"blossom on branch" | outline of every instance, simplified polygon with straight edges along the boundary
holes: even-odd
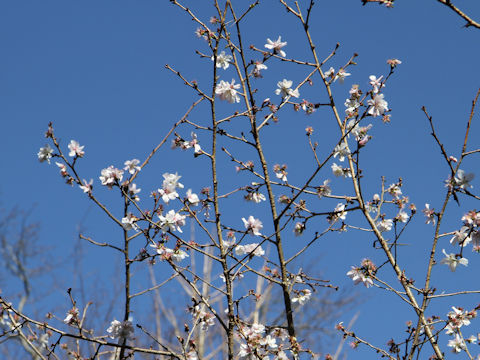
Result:
[[[50,159],[52,158],[54,150],[51,148],[49,144],[46,144],[45,147],[42,147],[40,148],[38,154],[37,152],[38,160],[41,162],[47,161],[50,165]]]
[[[118,182],[122,181],[123,177],[123,170],[120,170],[111,165],[108,168],[102,169],[101,174],[102,175],[98,178],[101,180],[101,184],[109,187],[110,188]]]
[[[125,164],[124,170],[129,172],[130,174],[134,174],[136,170],[137,171],[141,171],[141,167],[137,165],[141,162],[137,159],[131,159],[133,160],[129,160],[125,161],[124,166]]]
[[[339,80],[340,83],[343,83],[346,77],[351,75],[351,74],[346,72],[342,67],[335,76],[334,79],[334,81]]]
[[[382,219],[381,221],[377,222],[376,226],[380,232],[384,232],[389,231],[392,229],[393,224],[393,220],[391,219]]]
[[[465,171],[461,169],[459,169],[456,174],[454,178],[454,186],[458,187],[462,189],[468,188],[472,188],[473,187],[470,183],[473,179],[475,174],[471,173],[465,173]]]
[[[84,193],[91,193],[93,186],[93,179],[89,179],[91,180],[88,182],[84,179],[83,180],[83,185],[79,185],[80,189],[82,189]]]
[[[461,352],[463,350],[467,350],[466,345],[464,341],[460,335],[456,333],[454,339],[449,340],[447,345],[448,347],[452,347],[452,352],[457,353]]]
[[[252,216],[249,216],[248,221],[244,218],[242,218],[242,220],[246,229],[246,231],[251,233],[254,235],[261,236],[260,230],[263,228],[262,222],[258,219],[256,219]]]
[[[381,87],[382,89],[385,85],[382,82],[383,75],[378,78],[377,79],[375,75],[370,75],[369,77],[370,81],[370,85],[372,85],[374,94],[377,94],[379,91]]]
[[[131,183],[128,187],[128,193],[132,200],[137,201],[137,203],[140,199],[137,195],[141,190],[141,188],[137,188],[136,184],[135,183]]]
[[[427,219],[426,222],[426,224],[432,223],[432,225],[435,225],[436,221],[435,213],[434,209],[430,209],[430,206],[427,202],[425,205],[425,209],[422,210],[422,211]]]
[[[221,53],[219,54],[217,54],[216,62],[216,66],[217,68],[221,68],[225,70],[229,67],[230,63],[233,59],[233,56],[225,53],[225,51],[221,51]],[[213,55],[210,60],[215,61],[215,57]]]
[[[343,162],[345,159],[350,153],[350,151],[347,143],[343,141],[342,143],[337,145],[334,150],[334,158],[339,157],[339,161]]]
[[[300,305],[304,305],[311,297],[311,290],[307,289],[303,289],[305,290],[298,291],[298,295],[297,293],[296,296],[291,299],[292,303],[298,302]]]
[[[252,244],[243,245],[239,245],[235,247],[235,253],[239,256],[245,255],[262,256],[266,253],[265,252],[261,246],[257,243],[250,243]]]
[[[110,326],[107,330],[107,331],[110,335],[108,336],[113,339],[128,339],[126,340],[133,339],[133,337],[134,329],[132,324],[131,321],[125,321],[121,322],[117,320],[113,320],[110,325]]]
[[[460,264],[466,266],[468,265],[468,259],[461,257],[456,257],[458,256],[452,253],[448,254],[447,254],[444,248],[442,251],[446,257],[441,260],[442,265],[443,264],[444,264],[448,265],[451,271],[453,272],[455,271],[458,264]]]
[[[221,80],[219,84],[216,85],[215,92],[219,97],[221,100],[225,100],[229,102],[230,103],[238,103],[240,102],[240,98],[237,92],[237,89],[239,89],[241,85],[239,84],[235,84],[235,80],[233,78],[231,82],[231,83],[226,82],[222,80]]]
[[[69,155],[71,157],[77,156],[82,158],[85,153],[83,150],[84,146],[80,146],[80,145],[77,141],[73,140],[71,140],[68,146],[69,150],[70,150]]]
[[[280,95],[284,98],[288,96],[291,96],[296,98],[300,97],[298,89],[292,90],[291,87],[293,83],[293,81],[284,79],[283,80],[278,82],[277,85],[278,89],[274,90],[276,95]]]
[[[384,100],[384,94],[377,94],[375,95],[374,95],[373,99],[369,99],[367,102],[370,107],[367,112],[368,114],[373,116],[375,117],[381,115],[383,115],[387,110],[388,112],[388,102]]]
[[[177,173],[173,174],[169,173],[163,173],[164,180],[161,189],[158,189],[158,192],[162,198],[162,200],[166,203],[179,197],[179,195],[176,190],[176,188],[184,188],[183,184],[179,183],[179,179],[182,178]]]
[[[166,215],[167,216],[159,215],[160,223],[160,227],[161,229],[164,233],[168,231],[174,231],[176,230],[181,233],[183,232],[181,228],[181,226],[185,226],[185,220],[186,216],[180,214],[175,212],[174,210],[170,210]]]
[[[194,206],[198,205],[199,201],[200,201],[198,195],[194,193],[193,194],[191,189],[188,189],[186,195],[187,195],[187,199],[190,204]]]
[[[288,44],[286,43],[288,42],[282,42],[281,40],[281,36],[279,36],[277,40],[273,41],[269,39],[271,38],[267,38],[267,44],[263,45],[268,49],[273,50],[274,54],[278,54],[283,57],[286,57],[286,53],[282,50],[281,49]]]
[[[258,78],[258,77],[262,77],[261,72],[261,70],[265,70],[269,68],[262,62],[260,61],[256,61],[255,60],[254,65],[253,75]]]

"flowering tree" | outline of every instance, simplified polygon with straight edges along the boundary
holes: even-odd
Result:
[[[289,57],[287,41],[281,34],[252,45],[244,43],[244,22],[254,16],[259,0],[248,6],[213,0],[214,15],[207,21],[177,0],[171,3],[193,20],[203,50],[196,53],[211,72],[199,82],[173,66],[165,66],[197,98],[144,159],[126,159],[123,165],[105,165],[96,181],[82,173],[80,167],[87,149],[83,141],[71,140],[65,148],[50,122],[45,136],[49,142],[38,151],[39,162],[55,163],[66,183],[84,192],[86,199],[99,207],[121,237],[105,241],[83,233],[79,236],[92,245],[110,250],[122,258],[122,312],[105,330],[87,326],[89,303],[80,305],[75,293],[68,290],[71,306],[62,324],[31,318],[6,298],[1,297],[3,336],[18,335],[35,358],[91,358],[127,359],[132,357],[187,359],[260,359],[339,358],[344,340],[389,359],[445,358],[448,350],[474,358],[472,347],[479,339],[466,327],[476,317],[477,305],[466,309],[456,304],[457,298],[480,293],[475,289],[447,291],[434,285],[435,264],[444,264],[452,273],[469,264],[466,249],[480,250],[480,212],[466,208],[455,229],[443,229],[448,204],[479,199],[472,191],[473,175],[462,168],[464,159],[480,152],[467,146],[479,92],[475,96],[466,123],[464,138],[455,154],[446,149],[426,108],[422,108],[448,172],[443,200],[437,205],[426,204],[420,212],[403,192],[404,179],[381,179],[379,187],[365,180],[370,169],[363,165],[375,140],[371,134],[375,127],[387,126],[394,116],[384,92],[402,60],[387,59],[383,75],[372,75],[345,90],[346,98],[334,95],[347,78],[353,78],[357,54],[345,59],[340,67],[331,66],[339,45],[322,57],[309,30],[315,3],[278,2],[303,30],[308,57]],[[364,250],[373,256],[358,254],[358,262],[349,269],[340,268],[333,270],[374,292],[387,293],[396,306],[410,310],[405,331],[385,344],[377,343],[371,334],[356,333],[354,326],[338,322],[336,328],[343,339],[333,355],[318,352],[312,327],[303,318],[314,299],[339,289],[339,285],[307,271],[303,264],[328,241],[344,236],[346,231],[358,233]],[[289,166],[276,160],[275,149],[264,144],[277,125],[287,117],[315,116],[322,111],[324,126],[314,126],[290,125],[304,127],[305,141],[300,145],[288,143],[296,157],[310,157],[312,165],[301,174],[289,174]],[[168,145],[193,153],[192,160],[210,180],[194,189],[184,187],[181,166],[174,173],[157,168],[158,186],[146,191],[141,183],[143,173]],[[409,229],[419,213],[433,230],[423,263],[413,265],[401,246],[413,242]],[[188,308],[189,320],[179,326],[177,313],[165,306],[159,292],[171,294],[179,308]],[[282,72],[269,98],[259,96],[264,74]],[[144,298],[155,303],[155,326],[135,318],[145,304]],[[301,67],[302,79],[293,81],[286,66]],[[450,311],[437,314],[436,302],[450,300]],[[233,162],[238,177],[227,180],[224,174]],[[161,332],[160,318],[168,319],[169,335]],[[391,6],[394,1],[364,1]],[[180,288],[187,294],[186,304],[178,294]],[[142,278],[149,272],[149,286]],[[103,199],[116,196],[118,202]],[[252,203],[239,205],[240,199]],[[444,3],[458,13],[450,2]]]

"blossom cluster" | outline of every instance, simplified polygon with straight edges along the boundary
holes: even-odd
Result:
[[[122,322],[119,321],[114,319],[111,323],[109,328],[107,329],[107,333],[109,333],[109,337],[113,339],[125,339],[129,340],[133,339],[134,329],[131,321],[127,320]]]
[[[374,284],[372,278],[376,271],[376,267],[372,261],[368,259],[364,259],[361,263],[361,267],[356,267],[352,266],[350,271],[347,272],[347,276],[348,276],[353,280],[355,285],[361,282],[368,288]]]
[[[476,309],[471,311],[467,311],[459,307],[452,306],[452,311],[448,313],[448,319],[445,331],[447,335],[452,335],[454,338],[449,340],[447,346],[452,347],[452,352],[457,353],[467,350],[466,342],[471,343],[477,343],[478,339],[477,337],[473,335],[465,339],[462,334],[460,330],[461,327],[470,325],[470,320],[476,317],[477,313]]]
[[[254,323],[250,325],[241,324],[236,335],[237,340],[240,342],[240,348],[238,354],[240,358],[251,358],[270,359],[269,355],[273,355],[273,360],[287,360],[288,358],[287,353],[289,346],[285,343],[289,338],[288,334],[285,329],[279,328],[273,328],[267,335],[266,327],[262,324]]]

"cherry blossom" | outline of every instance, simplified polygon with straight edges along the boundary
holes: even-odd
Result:
[[[332,77],[334,76],[335,72],[334,68],[332,67],[330,67],[324,74],[325,78]]]
[[[198,205],[199,201],[200,201],[198,195],[194,193],[193,194],[191,189],[188,189],[186,195],[187,195],[187,199],[191,205],[196,206],[194,205]]]
[[[207,329],[215,324],[214,319],[214,315],[203,310],[201,305],[195,305],[191,311],[194,321],[199,323],[202,330],[209,330]]]
[[[335,76],[334,79],[334,81],[339,80],[340,83],[343,83],[346,77],[351,75],[351,74],[346,72],[342,67]]]
[[[91,180],[88,182],[84,179],[83,180],[82,185],[79,185],[80,189],[82,189],[84,193],[91,193],[93,186],[93,179],[89,179]]]
[[[136,170],[137,171],[141,171],[141,167],[137,165],[141,162],[137,159],[131,159],[133,160],[129,160],[125,161],[124,166],[125,164],[124,170],[129,172],[130,174],[134,174]]]
[[[82,157],[85,153],[83,150],[84,146],[80,146],[80,145],[77,141],[73,140],[71,140],[68,146],[69,151],[70,149],[69,156],[72,157],[76,157],[74,156]]]
[[[388,111],[388,105],[387,101],[384,100],[384,94],[377,94],[375,95],[374,95],[373,99],[369,99],[367,102],[370,107],[367,112],[369,114],[375,117],[381,115],[383,115],[385,111]]]
[[[61,176],[66,177],[68,174],[66,165],[63,163],[55,162],[55,163],[60,170],[60,172]]]
[[[361,268],[356,267],[352,266],[350,271],[347,272],[347,276],[348,276],[353,280],[355,285],[359,284],[361,282],[368,288],[373,285],[373,280],[369,277],[365,275]]]
[[[183,142],[182,147],[185,151],[185,149],[194,148],[194,154],[197,155],[201,154],[202,152],[201,147],[198,140],[197,135],[196,133],[192,131],[191,134],[192,140]]]
[[[446,257],[441,260],[442,265],[443,264],[444,264],[448,265],[451,271],[453,272],[455,271],[458,264],[460,264],[466,266],[468,265],[468,259],[461,257],[458,258],[454,253],[447,254],[444,248],[442,251]]]
[[[265,195],[262,194],[257,192],[250,192],[245,196],[245,200],[250,201],[257,203],[259,203],[262,201],[266,201],[266,199]]]
[[[180,214],[175,212],[174,210],[170,210],[165,216],[159,214],[160,224],[159,226],[164,233],[168,231],[174,231],[176,230],[181,233],[183,232],[181,228],[181,226],[185,226],[185,220],[186,216]]]
[[[422,211],[426,217],[427,218],[426,223],[427,224],[432,223],[432,225],[435,225],[436,221],[435,213],[434,209],[430,209],[430,206],[427,202],[425,205],[425,209],[423,210]]]
[[[68,311],[67,314],[67,315],[63,321],[65,324],[70,325],[78,324],[79,318],[79,312],[78,308],[74,307]]]
[[[310,298],[312,293],[311,294],[311,290],[307,289],[306,289],[299,291],[297,295],[291,299],[292,301],[292,303],[298,302],[300,305],[304,305]]]
[[[449,340],[447,345],[448,347],[452,347],[452,352],[457,353],[461,352],[462,350],[466,350],[466,345],[464,341],[459,334],[455,334],[455,335],[454,339]]]
[[[136,195],[142,190],[139,188],[137,188],[137,186],[135,183],[131,183],[128,187],[128,193],[132,200],[137,201],[137,202],[141,199]]]
[[[333,214],[329,215],[327,219],[331,223],[340,220],[345,220],[348,213],[345,209],[346,208],[346,204],[338,203],[334,210],[333,209]]]
[[[387,188],[387,192],[394,197],[398,199],[401,194],[402,196],[402,192],[399,184],[392,184]]]
[[[174,252],[174,250],[166,247],[161,243],[154,243],[156,244],[152,244],[149,246],[153,248],[156,250],[157,254],[159,254],[163,260],[168,259],[170,259],[172,255]]]
[[[138,230],[138,225],[137,227],[136,221],[139,219],[132,214],[130,212],[129,214],[121,220],[123,228],[127,231],[132,230]]]
[[[260,231],[263,227],[262,223],[259,219],[255,219],[253,216],[249,216],[248,220],[244,219],[246,218],[241,218],[247,231],[247,232],[251,232],[254,235],[260,236],[261,235]]]
[[[346,142],[342,142],[342,143],[337,145],[334,150],[334,158],[339,157],[339,161],[343,162],[346,159],[344,158],[350,154],[350,151]]]
[[[196,350],[190,350],[186,355],[186,360],[198,360],[198,357],[196,352],[194,351]]]
[[[458,329],[464,325],[466,326],[470,325],[470,318],[475,317],[474,313],[465,311],[461,308],[459,308],[452,306],[452,311],[448,313],[449,324],[451,328],[449,329]],[[447,334],[452,333],[454,332],[447,330]]]
[[[38,154],[37,152],[38,160],[41,162],[47,161],[50,165],[50,159],[52,158],[54,150],[49,146],[51,145],[46,144],[45,147],[42,147],[40,148]]]
[[[377,222],[376,226],[380,232],[390,231],[392,228],[393,224],[393,220],[391,219],[382,219],[381,221]]]
[[[260,247],[258,243],[250,243],[252,244],[243,245],[239,245],[235,247],[235,252],[238,256],[247,255],[262,256],[266,253],[265,252],[261,246]]]
[[[324,197],[322,196],[327,196],[331,194],[331,188],[329,185],[330,181],[331,180],[327,179],[325,181],[324,179],[323,185],[318,186],[317,189],[317,196],[320,198]]]
[[[384,87],[384,84],[382,84],[382,80],[383,76],[381,76],[378,78],[377,79],[375,75],[371,75],[369,76],[370,82],[370,86],[371,84],[373,88],[373,92],[376,94],[378,93],[380,88]]]
[[[229,67],[230,63],[233,59],[233,56],[225,53],[225,51],[221,51],[221,53],[219,54],[217,54],[216,62],[216,66],[217,68],[221,68],[225,70]],[[215,59],[213,55],[211,58],[212,61],[215,61]]]
[[[354,115],[355,111],[360,107],[360,105],[359,101],[355,98],[347,98],[344,104],[346,107],[345,111],[346,115],[350,117]]]
[[[335,163],[333,163],[331,167],[333,174],[337,177],[343,176],[344,178],[348,177],[352,177],[350,170],[347,168],[343,168]]]
[[[462,189],[468,188],[472,188],[473,187],[470,183],[470,181],[474,179],[474,174],[472,173],[465,173],[465,171],[461,169],[459,169],[456,174],[454,178],[454,185]]]
[[[278,82],[277,85],[278,89],[274,90],[276,95],[280,95],[284,98],[288,96],[291,96],[296,98],[300,97],[298,89],[293,90],[291,89],[293,82],[294,81],[283,79],[283,80]]]
[[[299,222],[297,222],[294,227],[294,231],[293,229],[295,235],[298,236],[302,235],[305,229],[305,225],[303,223]]]
[[[113,339],[132,339],[133,337],[134,329],[131,321],[125,321],[121,322],[117,320],[114,319],[111,323],[109,329],[108,327],[107,331],[110,335],[108,336]]]
[[[397,221],[405,223],[408,221],[409,217],[409,216],[406,212],[401,210],[397,215],[395,218]]]
[[[101,176],[98,178],[101,180],[101,184],[110,187],[108,188],[112,188],[112,186],[118,182],[122,181],[123,175],[123,170],[118,169],[113,166],[108,166],[110,167],[103,169],[101,172]]]
[[[235,84],[235,80],[233,78],[231,82],[231,83],[226,82],[222,80],[220,82],[216,87],[215,92],[220,98],[221,100],[225,100],[229,102],[230,103],[238,103],[240,102],[240,98],[237,92],[237,89],[239,89],[241,85],[239,84]]]
[[[183,184],[179,183],[178,181],[181,177],[177,173],[173,174],[169,173],[163,173],[164,180],[161,189],[158,189],[158,192],[162,198],[165,203],[169,203],[170,200],[173,200],[179,197],[179,195],[176,190],[176,188],[184,188]]]
[[[395,68],[397,65],[402,64],[402,61],[398,60],[400,59],[392,58],[394,59],[389,59],[387,60],[387,64],[388,64],[393,68]]]
[[[255,60],[254,65],[253,75],[258,78],[258,77],[262,77],[261,72],[261,70],[265,70],[269,68],[262,62],[260,61],[256,61]]]
[[[179,262],[186,258],[186,257],[190,257],[189,256],[184,250],[178,249],[172,252],[171,257],[174,261]]]
[[[281,40],[281,36],[279,36],[277,40],[273,41],[269,39],[271,38],[267,38],[267,44],[263,45],[268,49],[273,50],[274,54],[278,54],[283,57],[286,57],[286,53],[281,49],[288,44],[286,43],[288,42],[282,42]]]
[[[468,244],[472,241],[472,233],[475,233],[476,237],[477,235],[478,237],[477,232],[472,231],[470,227],[468,226],[462,226],[460,230],[459,231],[455,231],[454,235],[449,242],[453,245],[457,244],[457,243],[462,247],[466,246]]]
[[[277,178],[281,179],[282,181],[287,182],[287,177],[286,175],[288,174],[286,170],[287,166],[285,164],[281,166],[279,164],[275,164],[273,168],[274,171]]]

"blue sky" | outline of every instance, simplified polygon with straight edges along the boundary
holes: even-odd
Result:
[[[60,307],[73,265],[79,227],[101,242],[113,238],[112,226],[79,189],[64,185],[55,165],[40,164],[35,153],[47,142],[43,135],[51,120],[64,148],[72,138],[85,145],[86,157],[79,162],[82,178],[93,179],[103,201],[117,207],[119,198],[101,188],[98,178],[101,169],[113,164],[120,167],[126,159],[145,157],[196,98],[194,93],[163,66],[170,64],[188,79],[210,88],[211,61],[195,54],[195,50],[208,53],[207,45],[193,34],[197,27],[186,14],[166,1],[92,1],[72,2],[52,0],[4,2],[0,3],[0,42],[3,52],[0,62],[0,91],[3,138],[0,147],[10,158],[2,165],[1,208],[32,208],[31,220],[40,222],[39,243],[48,247],[51,258],[62,263],[66,270],[57,276],[64,285],[49,292],[48,300]],[[377,193],[381,175],[386,176],[388,185],[403,177],[404,191],[420,210],[426,202],[439,208],[445,192],[444,184],[448,171],[433,140],[421,106],[426,106],[435,121],[439,135],[451,155],[458,156],[471,103],[479,84],[478,66],[480,30],[464,29],[462,20],[434,1],[412,2],[397,0],[394,10],[376,6],[361,6],[360,0],[318,1],[310,29],[319,53],[323,58],[340,42],[340,49],[328,65],[339,69],[355,52],[357,65],[348,69],[353,74],[342,84],[334,83],[334,94],[341,108],[352,83],[368,89],[368,76],[388,74],[387,58],[400,58],[402,62],[383,91],[392,113],[392,123],[384,125],[374,118],[373,139],[363,154],[366,193]],[[337,141],[329,112],[322,110],[308,117],[286,109],[278,123],[268,128],[263,141],[270,163],[288,163],[289,181],[300,183],[314,164],[305,142],[304,129],[310,125],[315,128],[314,138],[326,150]],[[259,5],[244,25],[244,42],[262,49],[267,38],[275,39],[280,35],[288,44],[285,49],[288,56],[308,59],[307,44],[301,26],[275,2],[270,0]],[[342,236],[331,237],[308,255],[320,262],[319,270],[336,284],[350,286],[346,271],[367,256],[382,258],[372,248],[367,236],[350,231]],[[142,199],[147,200],[149,191],[160,187],[163,172],[179,172],[185,187],[197,191],[208,185],[207,158],[194,159],[191,152],[172,151],[167,147],[139,177]],[[392,294],[357,288],[367,301],[359,306],[358,332],[381,345],[387,341],[381,332],[400,334],[406,313],[390,304]],[[426,252],[433,230],[419,214],[404,240],[412,244],[403,251],[409,260],[406,264],[423,284]],[[93,274],[107,281],[118,271],[118,262],[110,252],[83,244],[81,266],[87,277]],[[263,79],[256,80],[258,99],[275,98],[276,83],[285,77],[298,83],[305,74],[304,68],[271,61]],[[469,252],[470,266],[451,275],[447,267],[435,268],[442,280],[437,286],[471,288],[472,273],[480,262]],[[460,205],[450,204],[443,232],[460,229],[462,214],[476,206],[463,198]],[[231,222],[253,213],[259,217],[268,209],[247,204],[235,205],[238,198],[228,204],[226,216]],[[235,183],[251,181],[244,174],[236,175],[233,163],[222,157],[222,189],[233,188]],[[196,10],[199,17],[206,21],[215,13],[208,1],[187,1],[187,5]],[[301,97],[315,102],[324,99],[322,87],[301,88]],[[473,122],[469,149],[480,148],[478,123]],[[190,120],[208,121],[207,107],[201,107]],[[325,171],[320,178],[330,178],[340,190],[346,182]],[[478,162],[472,157],[461,167],[475,173]],[[480,4],[466,4],[471,14],[480,14]],[[470,306],[476,299],[462,298],[458,306]],[[228,81],[236,74],[230,69],[220,75]],[[221,104],[220,111],[231,112],[236,105]],[[446,303],[439,307],[440,315],[445,315],[450,305]],[[188,137],[190,130],[183,127],[178,133]],[[238,149],[244,160],[253,155]],[[249,51],[248,58],[259,59],[259,55]],[[468,333],[476,333],[478,326],[474,324]],[[340,320],[348,321],[355,311]],[[477,178],[473,183],[475,189],[479,187]]]

